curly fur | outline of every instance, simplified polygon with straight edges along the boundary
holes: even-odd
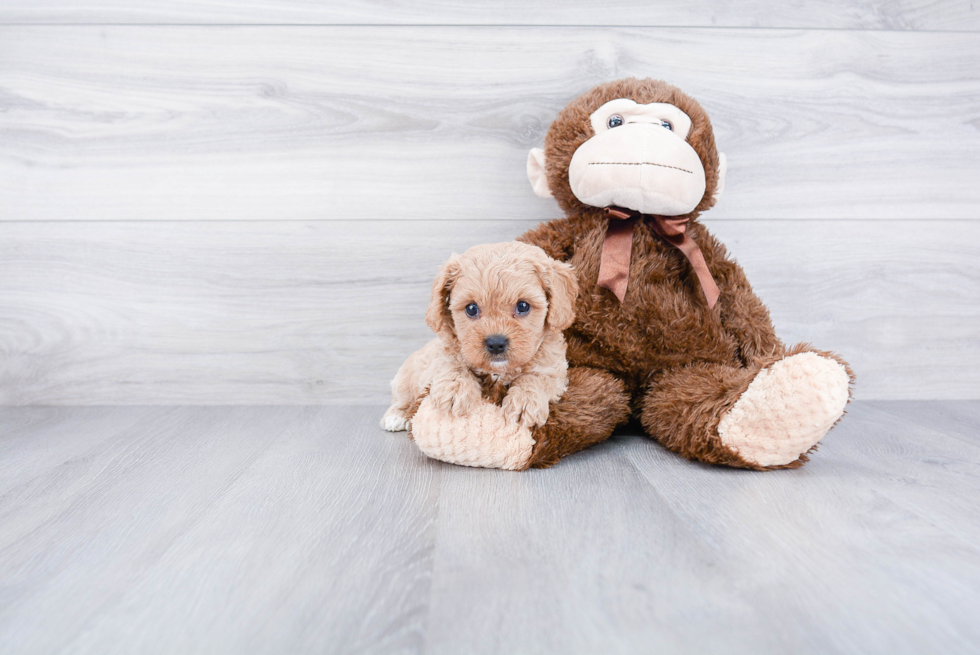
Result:
[[[434,282],[426,322],[438,336],[406,360],[392,382],[392,403],[382,420],[383,428],[394,431],[407,429],[424,396],[435,411],[463,417],[479,406],[486,396],[501,404],[505,420],[530,428],[546,421],[550,403],[559,399],[567,385],[566,347],[562,332],[572,321],[578,282],[570,266],[551,259],[540,248],[516,242],[477,246],[446,261]],[[490,353],[486,343],[488,337],[503,337],[508,341],[504,353]],[[524,316],[515,311],[518,301],[528,302],[531,310]],[[478,307],[478,316],[469,316],[465,309],[472,304]]]

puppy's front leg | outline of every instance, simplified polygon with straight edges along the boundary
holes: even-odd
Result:
[[[429,396],[438,408],[455,416],[462,416],[468,413],[481,400],[481,387],[479,382],[473,374],[466,368],[456,363],[444,360],[430,372],[431,376],[428,381]]]
[[[505,417],[509,422],[518,423],[530,428],[542,425],[547,421],[549,413],[549,402],[558,400],[567,387],[567,378],[563,375],[559,376],[547,374],[531,373],[522,376],[512,384],[502,403],[502,409]]]

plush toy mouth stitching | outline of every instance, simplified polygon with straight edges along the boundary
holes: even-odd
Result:
[[[674,166],[666,165],[650,162],[590,162],[589,165],[646,165],[655,166],[672,169],[684,172],[689,174],[693,174],[693,171]]]

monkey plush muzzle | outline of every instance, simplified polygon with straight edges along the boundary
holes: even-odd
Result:
[[[658,123],[636,122],[623,124],[603,131],[590,138],[575,151],[569,166],[569,184],[574,195],[585,204],[598,207],[614,206],[625,207],[646,214],[677,216],[689,213],[699,204],[706,190],[705,171],[697,153],[684,139]]]

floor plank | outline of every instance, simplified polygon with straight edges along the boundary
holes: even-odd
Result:
[[[197,408],[178,412],[130,430],[127,434],[49,472],[31,485],[38,493],[22,494],[16,489],[0,497],[0,509],[5,517],[0,545],[0,630],[6,650],[13,652],[58,652],[91,620],[119,601],[147,567],[160,559],[194,524],[284,428],[286,410],[246,408],[230,409]]]
[[[740,29],[463,27],[0,26],[0,220],[325,220],[365,216],[410,219],[544,219],[556,213],[555,202],[534,197],[524,173],[528,148],[541,146],[546,129],[566,103],[595,84],[622,76],[661,77],[696,96],[709,113],[730,168],[724,197],[711,214],[714,218],[976,219],[980,195],[980,130],[980,34]]]
[[[101,407],[34,407],[17,409],[0,408],[0,490],[0,496],[36,477],[75,458],[86,458],[90,450],[143,422],[158,420],[165,412],[160,409],[133,407],[108,413]],[[38,443],[44,443],[44,448],[38,448]]]
[[[73,467],[42,467],[38,475],[52,479],[88,476],[86,484],[49,484],[30,501],[0,494],[0,510],[22,517],[43,512],[45,519],[28,531],[0,519],[0,642],[10,652],[55,653],[413,652],[418,653],[606,652],[863,653],[972,652],[980,641],[980,549],[977,545],[979,446],[947,433],[929,414],[970,416],[977,403],[921,405],[928,428],[890,413],[888,403],[857,402],[805,468],[764,474],[688,463],[629,430],[550,469],[519,473],[460,468],[423,458],[403,434],[383,433],[376,425],[382,406],[299,408],[171,408],[151,422],[117,431],[132,415],[132,408],[101,408],[109,447],[86,450]],[[60,415],[41,420],[34,408],[12,408],[5,418],[47,433]],[[96,408],[87,408],[75,418],[90,424]]]
[[[173,541],[159,559],[141,570],[139,578],[76,635],[68,648],[75,653],[108,653],[120,642],[141,653],[418,652],[423,639],[422,626],[428,602],[434,527],[440,476],[435,468],[420,465],[422,456],[404,445],[404,435],[377,434],[377,409],[319,409],[300,418],[301,410],[289,410],[286,432],[209,506],[193,527]]]
[[[875,481],[875,492],[916,514],[936,527],[976,548],[980,555],[980,509],[971,493],[980,488],[980,444],[969,443],[953,434],[947,434],[941,424],[927,427],[893,415],[887,408],[887,400],[883,410],[877,401],[860,405],[854,410],[860,414],[855,421],[865,426],[860,438],[834,440],[854,472],[854,462],[860,463],[856,478]],[[973,428],[974,435],[980,431],[980,423]]]
[[[907,400],[885,401],[874,402],[874,407],[909,422],[941,432],[945,435],[964,440],[980,447],[980,400],[951,402],[919,400]]]
[[[950,484],[932,464],[942,456],[929,443],[886,460],[880,455],[898,450],[887,442],[896,435],[880,430],[877,413],[859,402],[821,445],[811,464],[792,474],[769,476],[680,463],[671,456],[634,439],[629,454],[671,509],[691,524],[702,541],[712,545],[721,561],[717,575],[737,578],[743,599],[752,606],[763,630],[772,630],[780,652],[924,652],[940,641],[951,651],[966,652],[979,642],[980,632],[968,614],[979,606],[980,554],[975,543],[936,524],[930,515],[910,510],[903,501],[918,499],[919,507],[945,508],[944,498],[916,485],[924,481],[943,487],[949,495],[963,488],[972,500],[949,511],[963,522],[975,522],[977,487]],[[972,456],[971,477],[980,472],[975,451]]]
[[[385,402],[391,397],[388,382],[408,355],[432,337],[423,320],[434,275],[448,255],[474,245],[513,239],[535,223],[508,221],[351,221],[332,222],[150,223],[0,223],[0,404],[295,404]],[[788,342],[809,341],[842,354],[857,371],[857,398],[959,399],[980,396],[980,298],[972,290],[980,287],[980,221],[903,221],[899,228],[879,221],[711,221],[707,223],[746,270],[756,292],[769,304],[778,333]]]
[[[473,474],[451,468],[443,476],[447,489],[458,480],[462,489],[441,512],[433,597],[444,600],[431,640],[445,640],[433,652],[454,652],[461,634],[466,652],[514,652],[540,638],[542,623],[568,626],[547,636],[556,652],[639,652],[681,652],[920,652],[934,648],[937,640],[954,652],[967,652],[980,637],[965,607],[977,609],[980,572],[976,542],[883,494],[907,485],[899,496],[956,516],[961,523],[976,523],[978,453],[959,444],[957,456],[967,450],[969,475],[960,485],[935,465],[948,456],[933,443],[898,451],[887,443],[892,434],[877,430],[877,415],[858,405],[804,470],[771,475],[714,468],[686,462],[641,438],[627,435],[562,463],[568,473],[542,472],[542,479],[513,478],[485,471]],[[940,490],[964,498],[949,509]],[[850,447],[852,440],[863,444],[867,453]],[[888,465],[904,478],[890,480]]]
[[[668,0],[652,4],[638,0],[618,0],[614,5],[575,0],[528,3],[511,0],[495,0],[476,3],[432,1],[421,4],[380,0],[313,3],[296,0],[240,0],[234,3],[211,0],[190,3],[179,0],[108,0],[94,4],[68,4],[54,0],[6,0],[0,10],[0,23],[147,23],[188,24],[211,23],[258,24],[404,24],[441,25],[467,24],[482,25],[600,25],[740,27],[797,27],[806,28],[977,31],[980,27],[980,13],[966,0],[935,2],[928,0],[906,0],[881,4],[870,0],[812,0],[806,3],[741,2],[736,5],[715,0]]]
[[[684,523],[624,455],[632,439],[626,436],[570,459],[554,469],[518,476],[492,471],[470,471],[446,466],[443,486],[454,493],[443,495],[433,577],[433,603],[426,637],[433,653],[471,652],[476,653],[551,652],[571,653],[698,652],[778,652],[780,643],[740,589],[743,580],[724,565],[724,555],[700,538],[697,527]],[[642,449],[654,446],[641,438]]]

